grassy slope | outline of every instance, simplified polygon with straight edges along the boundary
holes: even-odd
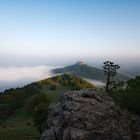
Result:
[[[26,114],[26,108],[33,96],[32,96],[27,99],[26,99],[24,107],[20,109],[16,110],[16,112],[5,120],[1,122],[0,123],[0,140],[34,140],[38,139],[39,135],[39,133],[33,123],[32,117]],[[76,84],[79,80],[82,85],[84,88],[84,86],[92,88],[94,88],[94,86],[85,81],[80,78],[74,76],[68,75],[64,74],[66,75],[61,75],[51,78],[36,82],[37,84],[41,85],[41,91],[46,94],[46,95],[48,99],[49,103],[56,102],[58,101],[58,98],[61,93],[69,90],[73,90],[74,86],[70,86],[72,79],[75,83],[73,84]],[[51,89],[52,86],[56,85],[56,89]],[[68,79],[70,80],[67,80]]]
[[[19,109],[11,116],[10,116],[5,120],[1,122],[0,127],[0,140],[2,139],[3,140],[36,140],[39,136],[40,135],[37,129],[34,125],[32,118],[32,117],[26,114],[26,108],[29,102],[27,100],[23,108]],[[58,91],[53,91],[49,90],[47,91],[43,89],[45,91],[43,91],[46,95],[50,103],[53,102],[57,102],[58,98],[60,92]]]
[[[27,100],[24,107],[20,109],[16,110],[16,111],[13,115],[9,116],[6,120],[2,121],[0,127],[0,139],[5,140],[33,140],[38,139],[36,138],[40,136],[39,135],[38,131],[34,125],[33,122],[32,117],[27,115],[25,110],[26,108],[27,103],[28,105],[28,100]]]

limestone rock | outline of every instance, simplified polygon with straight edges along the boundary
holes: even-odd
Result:
[[[60,96],[60,99],[58,104],[53,104],[49,106],[49,114],[47,122],[47,127],[42,136],[40,140],[138,140],[137,136],[135,133],[137,128],[135,122],[136,122],[135,117],[134,117],[127,112],[125,111],[120,110],[120,108],[115,105],[112,99],[104,93],[99,92],[92,90],[83,90],[79,91],[70,91],[65,93]]]

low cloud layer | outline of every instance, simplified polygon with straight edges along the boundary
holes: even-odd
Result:
[[[37,67],[0,67],[0,91],[4,91],[6,89],[20,87],[32,82],[40,80],[53,76],[53,73],[52,75],[51,70],[54,68],[50,66],[39,66]]]
[[[39,66],[35,67],[0,67],[0,91],[4,91],[6,89],[21,87],[30,83],[40,80],[48,78],[54,76],[54,74],[50,71],[55,68],[51,66]],[[104,86],[104,83],[102,83],[98,81],[87,79],[83,78],[96,86]]]

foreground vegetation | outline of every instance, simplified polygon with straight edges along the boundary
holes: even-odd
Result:
[[[109,92],[109,95],[113,97],[116,103],[120,106],[127,109],[128,110],[138,115],[140,115],[140,76],[136,76],[136,77],[137,78],[133,79],[128,80],[128,81],[125,88],[123,89],[114,90]]]
[[[119,81],[117,78],[117,70],[121,67],[117,64],[114,64],[114,62],[108,61],[107,61],[103,63],[104,74],[106,77],[106,86],[105,90],[110,96],[114,98],[115,102],[120,106],[125,108],[130,111],[139,115],[140,115],[140,76],[136,76],[136,78],[135,79],[131,79],[127,81],[127,83],[122,82],[124,81]]]
[[[65,74],[63,75],[59,75],[55,77],[47,79],[37,82],[30,84],[22,88],[12,89],[7,90],[4,92],[0,94],[0,139],[5,140],[33,140],[38,139],[38,138],[43,130],[42,130],[44,126],[46,117],[45,114],[47,115],[47,111],[46,110],[48,105],[53,102],[57,102],[60,94],[65,91],[71,90],[75,90],[85,88],[93,88],[95,87],[91,84],[80,78],[73,75]]]

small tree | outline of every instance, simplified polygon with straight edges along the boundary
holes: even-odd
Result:
[[[41,134],[44,130],[45,130],[47,117],[48,115],[48,110],[46,104],[41,104],[41,103],[37,106],[36,106],[35,110],[34,108],[33,117],[34,123],[35,125],[38,129]]]
[[[41,134],[45,128],[47,118],[48,112],[48,99],[47,99],[45,94],[43,93],[37,93],[32,99],[27,108],[27,112],[31,114],[33,117],[34,123],[35,125],[38,129]]]
[[[41,104],[44,104],[48,105],[48,101],[45,94],[43,93],[39,93],[35,94],[32,98],[31,102],[28,104],[27,109],[26,111],[30,114],[33,114],[35,108]]]
[[[104,75],[107,77],[106,86],[106,92],[108,92],[110,86],[111,88],[112,85],[115,81],[116,76],[117,72],[117,70],[121,67],[119,65],[113,64],[115,63],[108,61],[103,62],[104,66],[103,67],[104,71]]]

